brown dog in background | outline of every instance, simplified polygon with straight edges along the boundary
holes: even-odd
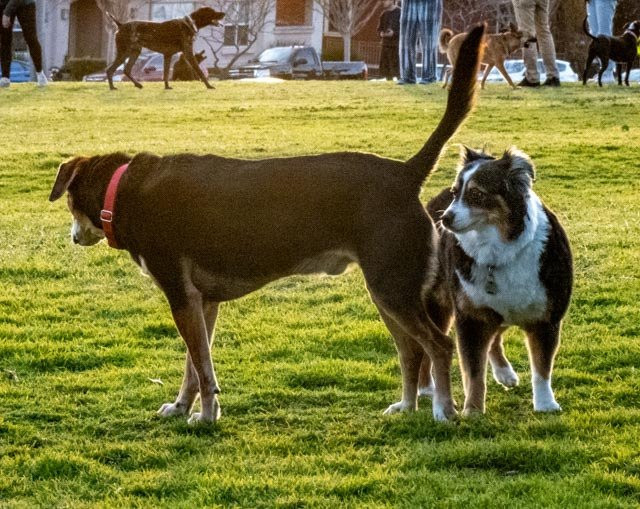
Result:
[[[504,77],[512,88],[517,88],[511,79],[504,66],[504,62],[512,52],[523,46],[523,33],[512,22],[508,30],[497,34],[489,34],[485,35],[484,51],[481,63],[486,65],[481,83],[481,88],[483,88],[490,71],[495,65]],[[452,30],[445,28],[441,30],[439,37],[439,51],[447,56],[450,67],[443,70],[443,89],[447,86],[450,76],[452,75],[461,45],[467,34],[466,32],[455,35]]]

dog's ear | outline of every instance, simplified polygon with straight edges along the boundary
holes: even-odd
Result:
[[[75,157],[69,161],[61,164],[58,169],[58,171],[52,190],[49,197],[49,201],[53,202],[61,197],[67,190],[76,176],[82,163],[86,162],[88,159],[84,157]]]
[[[509,171],[507,179],[507,184],[514,187],[515,189],[524,194],[532,187],[532,184],[535,180],[535,168],[533,163],[528,155],[514,147],[512,147],[504,153],[502,159],[506,161],[509,166]]]
[[[469,147],[465,145],[461,145],[461,161],[462,165],[466,165],[476,160],[481,159],[487,159],[487,154],[483,152],[476,151]]]

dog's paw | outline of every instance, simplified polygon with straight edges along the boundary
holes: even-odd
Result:
[[[404,401],[400,401],[389,406],[383,413],[383,415],[390,415],[398,413],[415,411],[416,407],[415,403],[406,402]]]
[[[516,387],[519,383],[519,377],[510,364],[502,367],[494,367],[492,364],[492,370],[494,379],[500,384],[508,388]]]
[[[534,412],[558,412],[562,411],[561,406],[557,403],[553,397],[550,399],[539,401],[534,400]]]
[[[433,417],[435,421],[444,422],[454,419],[457,415],[454,402],[452,400],[446,403],[442,403],[434,400],[433,407]]]
[[[466,418],[481,417],[484,413],[484,411],[480,409],[473,407],[468,407],[470,408],[465,408],[462,413],[462,415]]]
[[[164,403],[157,412],[157,414],[163,417],[169,417],[174,416],[185,415],[188,413],[188,409],[184,405],[180,405],[176,403]]]

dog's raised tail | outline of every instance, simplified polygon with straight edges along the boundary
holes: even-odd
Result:
[[[106,11],[106,15],[113,21],[118,28],[119,29],[122,25],[122,24],[119,20],[115,18],[115,16],[110,13],[111,12]]]
[[[453,31],[447,28],[444,28],[440,31],[438,43],[439,47],[439,51],[444,54],[446,53],[451,39],[454,35]]]
[[[477,75],[483,47],[484,23],[473,28],[462,43],[453,73],[453,78],[444,115],[436,128],[420,151],[405,163],[409,170],[413,172],[420,186],[431,172],[438,160],[442,149],[446,143],[453,135],[473,108],[477,81]]]
[[[597,38],[589,32],[588,20],[588,16],[585,16],[583,23],[583,30],[586,35],[592,39],[596,40]]]

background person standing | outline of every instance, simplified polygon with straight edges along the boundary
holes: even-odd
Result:
[[[536,39],[540,50],[546,72],[545,86],[560,86],[559,75],[556,63],[556,55],[554,41],[549,26],[549,0],[512,0],[518,26],[527,41],[523,50],[523,58],[526,69],[524,78],[518,86],[529,87],[536,87],[540,85],[539,73],[537,67],[538,52],[536,46]]]
[[[1,70],[0,87],[8,87],[10,83],[10,70],[12,58],[12,45],[13,25],[16,18],[18,19],[36,71],[37,82],[40,87],[47,85],[47,79],[42,68],[42,50],[37,37],[36,18],[36,0],[0,0],[0,12],[2,16],[0,30],[0,64]]]
[[[411,84],[416,83],[416,46],[419,39],[422,47],[422,69],[420,78],[417,82],[421,84],[436,82],[436,65],[438,46],[438,40],[441,24],[443,5],[442,0],[403,0],[401,11],[399,52],[400,60],[400,72],[401,78],[397,84]]]
[[[394,77],[399,77],[399,44],[400,22],[400,10],[395,4],[393,0],[382,0],[382,5],[384,10],[381,15],[378,26],[378,32],[382,41],[379,69],[380,75],[391,81]]]
[[[595,35],[604,35],[611,36],[613,29],[613,20],[617,4],[617,0],[587,0],[587,12],[590,31]],[[613,70],[615,63],[611,60],[602,77],[602,82],[614,82]]]

